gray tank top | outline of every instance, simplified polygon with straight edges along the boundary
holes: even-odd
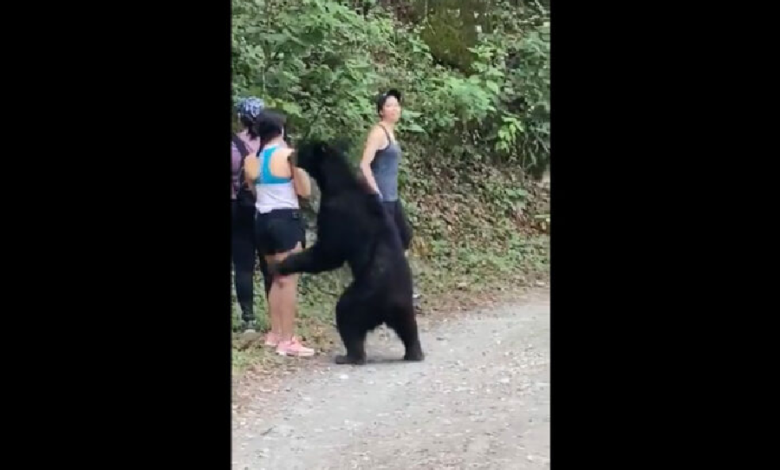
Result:
[[[382,194],[382,201],[392,202],[398,200],[398,169],[402,154],[400,146],[395,140],[391,138],[384,126],[380,126],[384,131],[389,141],[389,145],[383,149],[377,151],[373,160],[370,166],[379,189]]]

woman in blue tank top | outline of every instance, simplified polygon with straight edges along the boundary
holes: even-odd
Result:
[[[250,155],[245,161],[245,174],[247,181],[256,188],[255,234],[258,250],[268,263],[279,262],[292,253],[302,250],[305,245],[305,229],[299,209],[298,197],[308,197],[310,193],[310,183],[308,175],[293,164],[290,158],[295,151],[284,142],[285,117],[278,113],[263,111],[256,119],[251,133],[262,141],[262,148],[254,155]],[[275,276],[272,281],[268,299],[271,321],[271,329],[266,336],[265,345],[275,347],[279,355],[306,357],[314,355],[314,350],[304,346],[294,334],[295,317],[297,312],[297,286],[298,274],[285,276]]]

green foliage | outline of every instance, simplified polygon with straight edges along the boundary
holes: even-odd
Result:
[[[482,0],[413,0],[416,21],[423,25],[421,36],[431,48],[431,53],[437,62],[468,73],[474,58],[470,48],[476,45],[478,40],[478,28],[486,27],[486,14],[489,2]]]
[[[234,0],[233,45],[234,93],[239,96],[247,94],[262,96],[270,106],[281,109],[288,115],[292,131],[327,138],[354,134],[362,131],[373,116],[369,103],[378,88],[379,75],[372,63],[372,56],[391,51],[392,22],[387,18],[366,21],[351,9],[336,2],[323,0]]]
[[[523,168],[532,170],[536,176],[541,176],[549,161],[550,123],[550,76],[549,57],[550,25],[548,12],[534,2],[538,10],[525,9],[526,15],[520,20],[505,10],[494,13],[494,29],[484,35],[480,44],[472,50],[480,57],[473,67],[479,74],[487,77],[493,84],[485,84],[495,91],[500,101],[500,121],[495,135],[496,139],[495,150],[509,161],[516,162]]]
[[[440,0],[413,0],[415,25],[402,23],[380,4],[365,10],[366,2],[323,0],[233,0],[233,49],[234,93],[236,97],[251,94],[261,96],[273,107],[280,108],[289,115],[293,135],[351,138],[357,153],[372,121],[376,118],[373,99],[379,91],[393,86],[405,92],[404,115],[399,127],[403,142],[419,149],[408,157],[435,155],[444,165],[451,160],[512,164],[539,176],[549,163],[549,14],[541,4],[498,0],[491,2]]]

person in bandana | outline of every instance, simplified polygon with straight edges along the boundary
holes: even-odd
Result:
[[[254,225],[255,209],[255,199],[254,188],[244,183],[244,161],[247,156],[255,154],[260,147],[260,140],[251,136],[249,130],[258,116],[264,108],[264,101],[255,97],[249,97],[240,101],[237,106],[238,117],[243,129],[232,136],[231,155],[232,180],[231,185],[231,252],[235,275],[235,288],[242,319],[241,330],[246,333],[256,332],[256,319],[254,309],[254,287],[253,280],[257,251]],[[271,281],[268,275],[265,260],[260,257],[260,268],[263,275],[267,300]]]

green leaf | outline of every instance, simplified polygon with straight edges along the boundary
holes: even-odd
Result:
[[[286,102],[281,104],[282,110],[289,115],[294,116],[302,116],[302,111],[301,106],[293,102]]]
[[[403,130],[416,133],[425,133],[425,129],[423,128],[417,124],[413,123],[409,123],[402,126]]]

